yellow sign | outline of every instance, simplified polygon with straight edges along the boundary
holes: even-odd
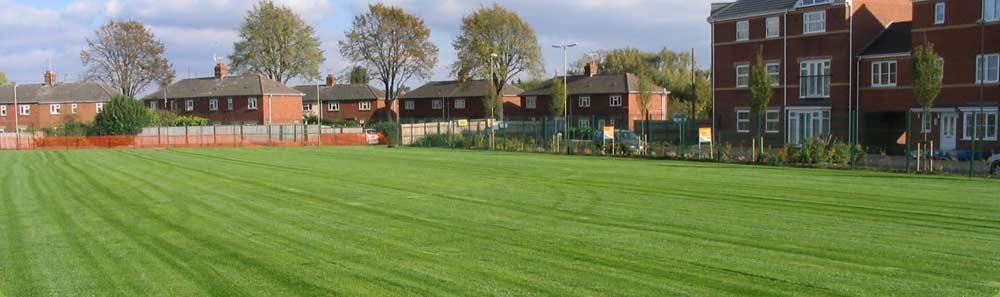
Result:
[[[698,129],[699,135],[699,143],[711,143],[712,141],[712,129],[709,127],[703,127]]]
[[[604,138],[607,139],[614,139],[615,137],[615,126],[611,125],[605,125],[603,129]]]
[[[460,127],[464,127],[468,126],[469,122],[467,119],[461,119],[457,121],[457,125]]]

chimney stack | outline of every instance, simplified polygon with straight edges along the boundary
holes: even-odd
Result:
[[[585,67],[584,71],[586,76],[591,77],[597,75],[598,71],[598,65],[596,61],[590,61]]]
[[[332,86],[336,85],[336,76],[333,74],[331,73],[327,75],[326,80],[326,86]]]
[[[221,79],[227,76],[228,76],[228,68],[225,64],[221,62],[217,62],[217,63],[214,69],[216,79]]]
[[[44,82],[45,86],[50,86],[48,87],[54,86],[57,82],[57,75],[54,71],[50,70],[46,70],[44,74]]]

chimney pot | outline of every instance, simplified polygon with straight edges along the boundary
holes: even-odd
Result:
[[[598,65],[596,61],[590,61],[585,67],[585,75],[589,77],[592,77],[598,74]]]
[[[214,69],[216,79],[221,79],[227,76],[228,76],[228,68],[224,63],[220,62],[218,63],[217,63]]]
[[[44,82],[46,86],[54,86],[57,82],[57,75],[54,71],[50,70],[46,70],[44,74]]]
[[[326,85],[328,86],[332,86],[336,85],[336,77],[335,75],[331,73],[332,74],[328,74],[326,78]]]

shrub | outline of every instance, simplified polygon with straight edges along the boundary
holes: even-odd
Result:
[[[173,126],[205,126],[209,125],[209,120],[205,118],[194,116],[178,116],[168,125]]]
[[[51,128],[46,128],[42,130],[46,136],[86,136],[92,127],[89,124],[70,119],[61,122],[57,127]]]
[[[154,113],[145,107],[143,103],[130,97],[124,96],[114,96],[111,101],[105,104],[103,110],[97,114],[93,125],[90,130],[90,135],[138,135],[144,128],[153,124],[154,118]]]

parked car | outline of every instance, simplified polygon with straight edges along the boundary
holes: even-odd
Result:
[[[990,172],[993,176],[1000,177],[1000,154],[995,154],[997,155],[994,155],[988,159],[988,164],[990,164]]]
[[[380,143],[380,137],[378,133],[377,133],[375,129],[366,129],[365,132],[367,143],[371,145],[376,145]]]
[[[645,151],[646,147],[645,143],[633,132],[628,130],[615,130],[615,135],[613,141],[609,139],[605,141],[604,131],[599,130],[594,133],[593,141],[596,148],[598,147],[607,152],[611,148],[612,142],[616,147],[615,151],[622,154],[629,155],[635,155],[643,153]]]

